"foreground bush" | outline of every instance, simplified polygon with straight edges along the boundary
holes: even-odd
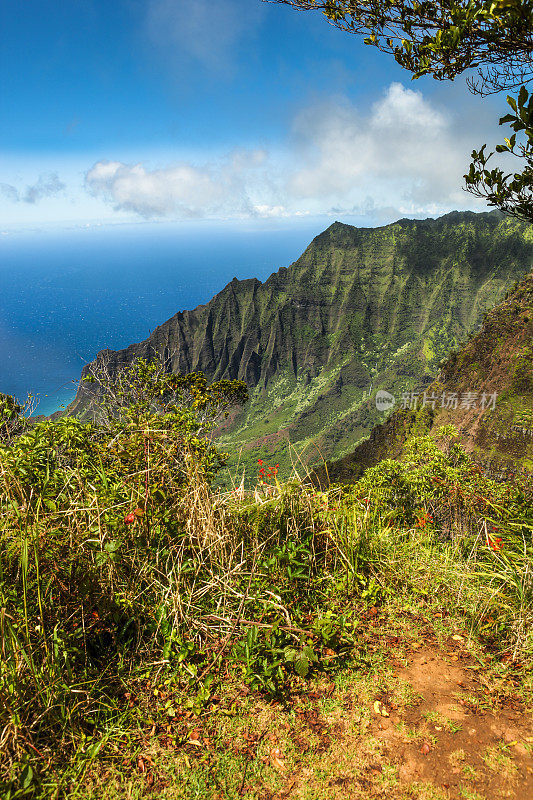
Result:
[[[346,496],[345,502],[363,512],[379,581],[390,588],[401,585],[415,593],[437,594],[441,602],[458,603],[462,611],[500,647],[512,646],[514,654],[533,653],[533,487],[527,474],[511,483],[498,483],[486,477],[461,446],[455,428],[440,428],[435,436],[415,437],[408,441],[401,461],[386,460],[368,471]]]
[[[527,486],[495,484],[482,476],[448,430],[439,443],[427,436],[410,441],[403,462],[384,462],[366,474],[354,489],[320,493],[298,480],[280,485],[275,469],[264,471],[256,492],[216,493],[209,485],[224,460],[209,438],[209,428],[230,403],[244,399],[243,385],[225,382],[208,388],[202,376],[168,376],[141,361],[117,383],[97,422],[85,423],[70,418],[24,426],[1,449],[0,629],[2,653],[0,678],[1,752],[0,780],[4,797],[66,796],[95,759],[112,758],[126,732],[158,724],[154,711],[132,699],[156,676],[174,687],[194,716],[203,713],[217,684],[232,679],[281,700],[313,672],[361,660],[360,613],[365,607],[415,595],[461,610],[474,630],[518,654],[532,650],[529,628],[533,612],[531,581],[532,499]],[[169,699],[158,712],[168,721],[176,711]]]

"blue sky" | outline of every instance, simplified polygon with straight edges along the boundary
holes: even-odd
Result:
[[[5,231],[39,225],[85,225],[165,220],[218,219],[300,220],[318,217],[377,222],[408,215],[434,215],[455,208],[480,208],[460,187],[471,148],[495,139],[499,103],[471,97],[461,81],[451,86],[428,79],[414,82],[391,59],[327,24],[321,16],[255,0],[40,0],[12,0],[1,5],[0,88],[0,220]]]

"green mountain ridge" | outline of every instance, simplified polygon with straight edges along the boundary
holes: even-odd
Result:
[[[529,272],[533,263],[533,231],[530,226],[497,213],[453,212],[438,219],[402,220],[380,228],[356,228],[337,221],[315,238],[297,261],[273,274],[263,283],[256,279],[233,280],[209,302],[191,311],[181,311],[157,328],[148,339],[120,351],[102,351],[96,359],[107,364],[111,374],[135,358],[161,356],[173,372],[203,371],[211,381],[224,378],[245,380],[250,388],[250,403],[232,416],[218,433],[221,445],[232,452],[232,461],[249,467],[260,457],[279,464],[285,470],[300,452],[306,462],[338,457],[351,451],[383,417],[376,409],[373,397],[379,388],[398,394],[431,380],[444,356],[480,326],[484,313],[498,303],[515,280]],[[82,384],[68,414],[88,416],[95,398],[89,384]]]
[[[487,473],[500,479],[513,476],[522,469],[533,474],[533,272],[515,285],[505,299],[486,315],[480,330],[456,352],[452,352],[442,366],[436,379],[425,390],[426,397],[458,397],[458,404],[446,402],[417,403],[417,408],[399,409],[372,430],[368,439],[358,445],[353,452],[316,470],[315,478],[320,485],[326,486],[331,482],[351,482],[359,478],[363,471],[384,459],[401,457],[405,441],[410,434],[426,434],[446,425],[454,425],[467,452],[471,454]],[[472,405],[460,402],[468,393],[478,393]],[[483,394],[495,400],[484,404],[478,401]]]

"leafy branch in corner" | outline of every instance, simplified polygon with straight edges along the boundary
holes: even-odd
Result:
[[[465,190],[505,212],[519,218],[533,220],[532,188],[533,184],[531,111],[532,105],[526,86],[533,78],[533,0],[394,0],[265,0],[295,7],[301,10],[321,12],[332,25],[344,31],[363,36],[365,43],[391,55],[400,66],[412,73],[414,79],[430,74],[436,80],[453,80],[468,71],[467,84],[473,93],[482,96],[503,92],[518,92],[517,98],[508,96],[507,101],[513,112],[500,118],[500,124],[510,124],[514,132],[504,143],[496,147],[496,153],[513,155],[521,161],[515,172],[506,173],[498,166],[491,168],[487,163],[494,153],[485,154],[486,145],[473,152],[470,168],[465,178]]]
[[[517,99],[508,96],[507,101],[513,113],[507,114],[500,119],[500,125],[509,124],[513,133],[494,149],[496,153],[508,153],[524,161],[525,165],[521,171],[506,174],[501,168],[496,166],[491,169],[488,163],[495,153],[485,153],[486,144],[478,151],[474,150],[469,172],[464,176],[467,189],[476,196],[487,200],[490,205],[495,206],[509,214],[518,218],[533,219],[533,97],[523,85]]]

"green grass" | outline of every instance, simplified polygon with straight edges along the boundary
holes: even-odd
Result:
[[[301,743],[291,735],[295,731],[317,749],[328,735],[328,720],[342,719],[342,703],[324,685],[348,693],[357,684],[352,736],[368,731],[372,718],[365,705],[384,695],[401,713],[416,707],[419,699],[410,684],[395,677],[383,637],[395,637],[394,654],[400,661],[424,636],[404,618],[446,612],[441,635],[449,635],[455,624],[469,630],[471,639],[527,662],[532,652],[531,489],[526,484],[496,484],[481,476],[450,430],[411,441],[401,462],[386,461],[366,473],[355,487],[320,492],[302,480],[282,484],[274,476],[253,489],[222,492],[210,488],[218,457],[198,427],[197,413],[180,406],[167,417],[152,417],[138,409],[100,427],[66,419],[18,430],[0,445],[0,669],[1,791],[4,798],[133,798],[152,792],[166,799],[241,797],[246,784],[279,790],[286,770],[297,768]],[[396,767],[386,764],[374,782],[380,791],[396,791]],[[367,757],[382,758],[379,741],[365,738]],[[333,768],[319,753],[314,755],[317,776]],[[487,763],[504,764],[505,752],[486,753]],[[501,539],[504,545],[492,550],[482,529]],[[304,726],[305,712],[318,715],[320,724]],[[318,685],[322,694],[315,700],[309,690]],[[375,636],[373,620],[379,620],[381,634]],[[277,709],[286,709],[283,726]],[[328,796],[325,785],[315,795]]]
[[[462,725],[459,723],[435,711],[428,712],[424,712],[423,717],[437,729],[443,728],[453,734],[462,730]]]

